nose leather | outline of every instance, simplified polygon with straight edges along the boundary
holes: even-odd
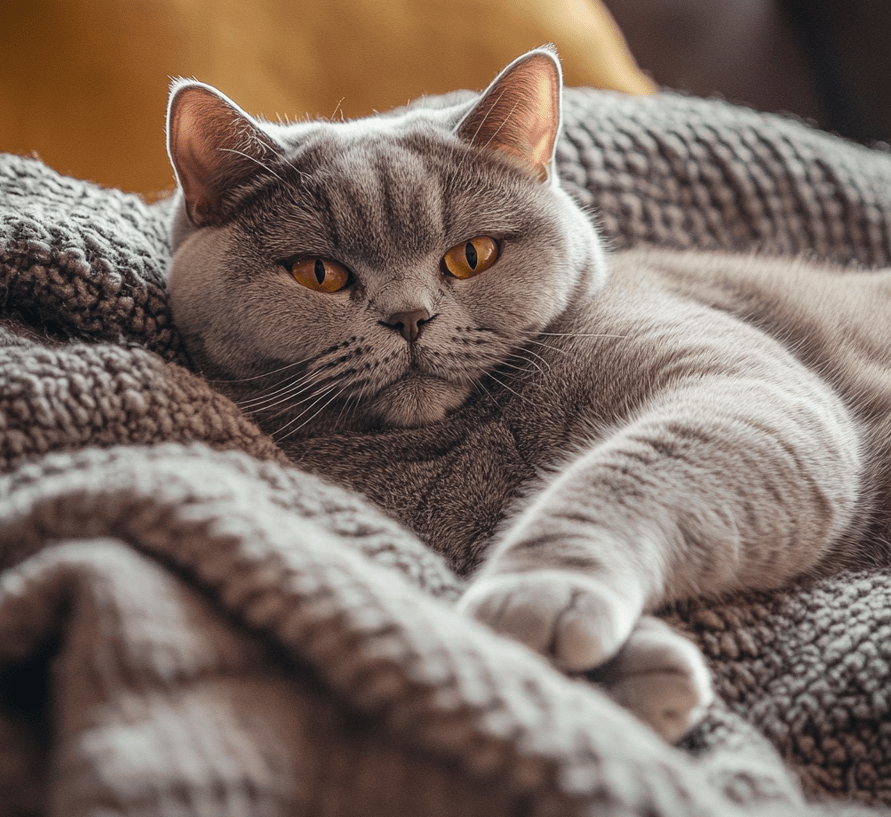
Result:
[[[407,342],[411,343],[415,341],[419,335],[423,325],[432,320],[432,317],[426,309],[418,309],[408,311],[398,312],[391,315],[382,323],[392,329],[399,332]]]

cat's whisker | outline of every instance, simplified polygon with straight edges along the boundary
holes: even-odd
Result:
[[[366,395],[370,390],[368,380],[360,381],[358,391],[348,395],[342,406],[334,425],[335,429],[345,414],[349,414],[349,412],[356,413],[360,407]],[[357,383],[352,383],[347,386],[355,390]]]
[[[605,338],[626,339],[627,335],[620,335],[605,333],[577,333],[573,332],[565,333],[539,332],[538,334],[542,336],[565,337],[570,337],[575,338],[579,337],[600,338]]]
[[[509,121],[516,111],[519,104],[519,99],[514,104],[509,113],[504,117],[502,121],[486,143],[485,147],[488,148],[505,125]]]
[[[470,142],[474,143],[484,124],[500,102],[506,92],[502,91],[494,102],[489,107],[485,114],[482,118]]]
[[[315,386],[325,381],[327,376],[317,372],[306,376],[296,381],[292,381],[273,391],[239,403],[240,407],[244,410],[256,411],[269,409],[284,402],[291,400]]]
[[[278,406],[285,406],[273,416],[277,416],[295,406],[298,406],[307,400],[312,398],[316,392],[310,390],[310,386],[308,386],[289,393],[281,395],[279,399],[273,401],[261,402],[252,405],[248,404],[241,405],[243,410],[253,414],[258,413],[268,413]]]
[[[499,404],[495,397],[482,380],[479,380],[477,384],[478,387],[482,389],[492,402],[498,407]]]
[[[281,416],[292,412],[296,409],[312,401],[307,409],[297,417],[302,416],[305,411],[312,408],[318,401],[339,385],[341,381],[335,380],[330,380],[319,390],[311,391],[306,395],[307,389],[302,390],[297,394],[306,394],[301,399],[291,399],[282,401],[274,405],[279,405],[285,403],[284,407],[269,416],[269,421]],[[348,383],[344,385],[344,390],[355,386],[355,384]],[[265,412],[272,408],[271,405]]]
[[[603,338],[626,339],[628,336],[605,333],[558,333],[540,332],[536,334],[540,337],[551,337],[558,338],[562,337],[575,338]],[[570,351],[553,344],[540,340],[530,338],[526,340],[526,344],[530,344],[561,353],[562,355],[570,354]],[[525,348],[524,351],[537,357],[548,363],[530,348]]]
[[[531,405],[537,405],[532,401],[530,400],[522,394],[518,392],[491,372],[489,372],[488,376],[502,387],[506,389],[523,401]]]
[[[481,130],[492,113],[505,94],[503,90],[486,112],[480,121],[471,139],[469,140],[472,145],[475,142]],[[456,170],[456,174],[461,171],[465,163],[471,155],[471,151],[467,151],[458,164]]]
[[[349,395],[343,403],[335,421],[333,427],[336,430],[355,397],[355,395]]]
[[[512,359],[517,359],[535,368],[543,375],[547,374],[542,364],[550,370],[551,366],[550,362],[530,350],[520,349],[511,353],[506,362]],[[524,370],[521,366],[514,364],[513,367],[519,370]]]
[[[528,370],[527,366],[511,362],[508,358],[499,365],[505,367],[517,372],[522,373],[527,372]],[[525,363],[534,365],[544,374],[540,367],[530,361],[526,360]]]
[[[334,391],[338,389],[339,384],[336,381],[321,391],[312,395],[302,402],[307,402],[312,401],[305,409],[279,428],[275,433],[279,434],[285,429],[297,422],[300,418],[304,416]],[[342,385],[337,393],[338,395],[350,387],[347,385]],[[289,433],[289,435],[303,426],[305,422]],[[296,405],[302,405],[301,402]],[[317,412],[313,417],[317,416]]]
[[[356,416],[362,405],[367,386],[363,386],[358,393],[354,393],[349,395],[344,402],[334,427],[336,429],[342,420],[348,422],[351,418]]]
[[[301,378],[288,382],[272,391],[239,403],[243,410],[251,412],[266,412],[279,405],[287,404],[285,408],[271,416],[279,416],[294,407],[314,398],[319,393],[319,385],[324,389],[330,384],[335,385],[343,380],[342,376],[323,370],[316,370],[305,375]],[[355,388],[357,383],[353,382],[351,385]],[[307,395],[300,399],[301,395]]]
[[[305,377],[294,381],[289,381],[268,392],[263,392],[251,398],[238,402],[243,409],[257,409],[273,402],[280,397],[284,397],[298,393],[304,385],[312,385],[307,383]]]
[[[284,435],[278,438],[280,442],[300,430],[315,419],[320,414],[345,391],[349,388],[349,384],[343,386],[327,399],[319,409],[302,423]],[[302,416],[313,407],[317,403],[313,403],[309,408],[296,418],[281,428],[278,433]],[[325,393],[327,395],[330,391]]]
[[[292,362],[278,368],[267,371],[263,373],[244,378],[220,379],[209,379],[208,382],[215,383],[224,383],[224,384],[249,382],[267,377],[273,374],[276,374],[301,365],[311,361],[313,358],[305,358],[301,360]]]
[[[540,346],[546,349],[556,351],[562,354],[570,354],[570,351],[559,347],[552,344],[534,340],[535,339],[527,339],[526,343],[535,345]],[[531,352],[533,350],[526,350]]]
[[[316,383],[320,379],[324,379],[327,375],[326,370],[331,368],[330,364],[322,364],[325,354],[315,358],[306,358],[294,364],[283,366],[279,369],[274,369],[266,374],[270,374],[269,375],[284,371],[293,366],[309,362],[315,362],[317,367],[306,372],[301,379],[296,381],[292,380],[282,386],[282,390],[298,383],[309,382],[310,379],[316,378]],[[273,391],[267,394],[274,394]],[[239,382],[237,381],[228,381],[231,382]],[[260,375],[262,377],[267,375]]]
[[[544,374],[546,374],[545,370],[540,367],[543,366],[549,371],[551,370],[552,366],[551,362],[531,349],[524,348],[514,353],[514,356],[527,360],[531,363],[536,360],[540,365],[539,369]]]

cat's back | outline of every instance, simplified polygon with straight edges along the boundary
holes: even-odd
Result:
[[[701,305],[771,337],[811,373],[840,397],[858,426],[864,454],[858,532],[849,533],[849,547],[838,553],[839,565],[847,564],[861,566],[888,560],[878,543],[891,541],[891,328],[891,271],[848,268],[818,263],[806,259],[704,252],[672,252],[641,250],[618,255],[614,271],[617,279],[640,280],[641,274],[671,296],[692,305]],[[802,400],[813,402],[810,388],[803,389]],[[821,441],[814,438],[813,445],[819,448]]]
[[[891,412],[891,270],[865,270],[817,263],[801,257],[786,258],[749,254],[740,255],[717,252],[674,252],[644,249],[619,254],[615,261],[615,274],[620,278],[637,278],[643,268],[663,287],[677,297],[732,315],[774,337],[805,364],[830,381],[859,413],[869,416]]]
[[[646,250],[622,252],[613,257],[609,284],[569,310],[528,348],[529,366],[516,380],[523,399],[513,399],[505,414],[514,417],[518,436],[530,435],[529,447],[548,429],[562,423],[564,443],[593,426],[595,438],[610,426],[620,425],[685,380],[710,376],[799,380],[802,393],[813,387],[815,378],[802,370],[800,353],[806,339],[812,348],[833,346],[834,335],[844,335],[849,345],[878,361],[887,352],[877,331],[849,329],[850,319],[867,307],[878,316],[882,299],[891,304],[891,274],[873,277],[871,286],[850,295],[840,309],[831,298],[841,282],[837,270],[811,268],[797,262],[715,253]],[[541,449],[561,450],[556,430],[551,441],[539,440]],[[833,320],[820,320],[823,311]]]

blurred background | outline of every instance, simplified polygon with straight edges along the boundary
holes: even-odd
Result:
[[[568,84],[600,87],[628,93],[652,93],[659,85],[704,96],[717,95],[764,110],[791,112],[825,128],[868,143],[891,137],[891,73],[884,64],[891,32],[891,4],[885,0],[455,0],[103,0],[1,0],[0,5],[0,150],[37,156],[62,173],[141,193],[151,200],[173,188],[164,145],[164,121],[169,77],[190,76],[217,86],[250,112],[270,118],[357,116],[393,107],[421,94],[484,87],[505,64],[524,51],[549,41],[558,45]]]
[[[662,85],[704,96],[718,94],[734,102],[745,103],[760,110],[791,112],[825,129],[865,143],[891,139],[891,3],[886,0],[605,0],[637,60]]]

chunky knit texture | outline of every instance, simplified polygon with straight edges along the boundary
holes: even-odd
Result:
[[[667,747],[588,679],[567,679],[528,651],[455,614],[451,606],[461,587],[438,557],[363,501],[298,471],[238,409],[189,370],[164,297],[169,204],[147,207],[139,199],[59,176],[34,160],[0,156],[0,723],[0,814],[266,815],[686,815],[874,813],[876,804],[891,804],[891,639],[891,571],[879,569],[800,584],[781,592],[665,612],[700,644],[712,665],[721,702],[680,748]],[[567,187],[597,214],[614,246],[767,247],[871,265],[891,263],[891,157],[845,143],[797,123],[709,101],[666,95],[643,99],[570,89],[558,167]],[[847,807],[805,805],[797,780],[810,798],[840,797]]]

